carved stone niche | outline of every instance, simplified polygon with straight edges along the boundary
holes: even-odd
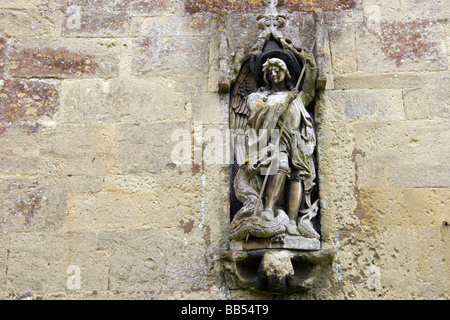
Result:
[[[282,29],[287,23],[286,16],[278,13],[278,8],[284,5],[285,0],[262,0],[266,12],[256,18],[261,31],[258,40],[249,53],[238,61],[240,68],[234,73],[238,76],[232,82],[230,93],[230,136],[233,163],[230,175],[230,238],[229,249],[221,254],[229,286],[247,286],[274,293],[302,291],[324,282],[334,254],[321,249],[319,196],[316,175],[317,170],[315,122],[315,98],[318,91],[325,89],[324,57],[323,50],[324,33],[321,10],[314,11],[315,29],[303,31],[304,36],[312,40],[308,47],[298,46],[283,35]],[[230,88],[222,76],[218,87],[226,91]],[[225,51],[222,42],[221,53]]]

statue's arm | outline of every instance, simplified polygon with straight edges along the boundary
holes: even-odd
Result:
[[[315,96],[316,82],[317,71],[316,62],[313,54],[304,50],[300,48],[295,47],[291,42],[284,41],[283,46],[293,52],[296,57],[305,65],[306,63],[305,72],[305,79],[301,91],[302,91],[301,96],[303,104],[306,106],[313,100]]]
[[[305,55],[305,61],[306,65],[305,72],[305,78],[302,89],[302,101],[305,107],[313,100],[315,96],[316,84],[316,79],[317,71],[315,59],[313,54],[309,53]]]

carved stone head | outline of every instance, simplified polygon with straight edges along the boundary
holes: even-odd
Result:
[[[264,81],[269,84],[271,82],[278,83],[284,81],[290,81],[291,77],[290,73],[284,61],[278,58],[271,58],[266,61],[263,65]]]

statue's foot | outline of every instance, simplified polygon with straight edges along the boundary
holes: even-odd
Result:
[[[300,234],[298,230],[296,222],[293,220],[289,220],[289,222],[286,227],[286,232],[291,235],[297,236],[301,235]]]
[[[274,218],[274,213],[272,209],[267,209],[262,212],[261,213],[261,218],[264,220],[268,221],[272,221]]]
[[[298,230],[303,237],[314,239],[320,239],[320,235],[316,232],[310,220],[304,219],[300,219],[298,226]]]

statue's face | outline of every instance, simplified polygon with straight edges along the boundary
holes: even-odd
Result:
[[[275,65],[274,65],[270,67],[268,71],[268,76],[269,80],[276,84],[277,84],[281,83],[285,81],[285,72],[279,67]]]

